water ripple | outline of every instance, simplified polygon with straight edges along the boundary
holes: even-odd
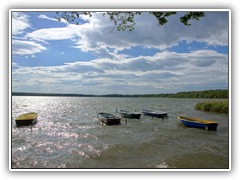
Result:
[[[12,103],[12,132],[11,160],[13,168],[177,168],[192,167],[197,168],[228,167],[228,156],[229,152],[228,133],[228,115],[200,112],[192,109],[199,100],[170,99],[164,98],[100,98],[58,97],[14,97]],[[163,120],[142,115],[140,120],[129,120],[126,126],[124,118],[121,126],[103,126],[95,120],[97,112],[104,111],[115,113],[116,108],[120,109],[124,109],[128,108],[132,110],[145,108],[147,107],[154,110],[167,110],[170,115],[168,119]],[[217,119],[220,125],[217,132],[207,132],[203,130],[188,128],[179,124],[176,117],[184,114],[199,117],[206,119]],[[18,128],[15,124],[15,119],[18,115],[30,111],[34,111],[39,113],[38,122],[32,129],[28,127]]]

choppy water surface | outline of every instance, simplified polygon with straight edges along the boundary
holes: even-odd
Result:
[[[215,113],[210,113],[194,110],[195,104],[203,100],[195,99],[148,98],[122,98],[68,97],[21,97],[13,96],[12,101],[12,151],[12,168],[198,168],[229,168],[229,134],[228,115]],[[126,126],[125,119],[122,119],[122,125],[116,126],[102,126],[96,119],[98,111],[115,112],[116,108],[121,109],[141,110],[142,108],[166,111],[169,113],[169,118],[163,120],[142,115],[140,120],[129,119]],[[200,129],[190,128],[186,127],[179,123],[176,117],[180,115],[184,115],[188,116],[214,120],[219,123],[217,131],[207,131]],[[18,115],[32,111],[39,113],[38,122],[32,129],[29,127],[16,127],[15,119]]]

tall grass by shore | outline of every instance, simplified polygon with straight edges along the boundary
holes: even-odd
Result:
[[[225,101],[209,101],[201,102],[195,105],[195,109],[198,110],[213,112],[226,113],[228,113],[228,102],[227,100]]]

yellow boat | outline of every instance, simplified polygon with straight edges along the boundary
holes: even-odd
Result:
[[[23,114],[17,117],[15,120],[17,126],[26,126],[33,125],[37,123],[37,120],[38,114],[34,112],[28,112],[30,113]]]

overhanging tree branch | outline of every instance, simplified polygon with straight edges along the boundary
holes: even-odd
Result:
[[[137,16],[142,14],[144,12],[124,12],[110,11],[108,12],[103,12],[102,14],[104,17],[108,17],[114,24],[114,25],[118,31],[133,31],[134,29],[135,23],[136,25],[134,18]],[[82,14],[87,15],[91,18],[93,13],[97,13],[95,12],[56,12],[57,16],[55,18],[59,20],[59,21],[64,20],[68,21],[70,23],[74,23],[78,25],[80,21],[80,15]],[[180,18],[180,23],[181,21],[184,25],[188,26],[192,25],[190,23],[191,20],[198,20],[202,17],[206,17],[204,12],[197,12],[193,11],[195,12],[187,12],[182,16]],[[167,12],[155,11],[153,12],[147,12],[150,14],[156,17],[157,20],[159,25],[165,25],[168,21],[167,17],[172,16],[177,14],[177,12]]]

